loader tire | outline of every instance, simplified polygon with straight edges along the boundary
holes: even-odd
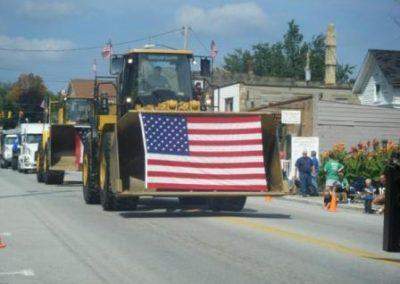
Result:
[[[99,172],[100,198],[100,202],[104,211],[134,210],[137,208],[138,198],[126,198],[120,199],[116,197],[111,188],[110,169],[110,161],[111,141],[111,137],[112,133],[108,132],[103,134],[103,142],[102,147],[100,151],[100,156],[99,163],[100,161]]]
[[[18,170],[18,157],[12,157],[11,166],[13,171],[14,169],[14,171]]]
[[[63,184],[64,178],[64,172],[49,171],[49,170],[44,173],[44,180],[45,184],[52,185],[59,185]]]
[[[223,199],[223,203],[222,210],[227,211],[231,211],[238,212],[242,210],[243,210],[244,207],[246,202],[246,197],[227,197]]]
[[[212,211],[216,212],[221,211],[230,211],[237,212],[242,211],[244,207],[246,202],[246,197],[218,197],[216,198],[210,198],[209,201],[209,207]]]
[[[100,198],[99,191],[95,183],[96,178],[95,180],[93,169],[94,164],[92,159],[94,158],[92,157],[90,149],[90,145],[86,145],[84,149],[83,165],[82,172],[82,178],[83,186],[82,184],[83,196],[84,200],[86,204],[99,204],[100,202]]]
[[[37,155],[36,162],[37,163],[36,168],[36,176],[37,182],[42,183],[44,182],[43,164],[43,151],[40,145],[37,153],[35,154]]]
[[[100,151],[100,165],[99,170],[100,198],[100,202],[104,211],[112,211],[119,210],[119,205],[117,200],[114,194],[111,189],[110,170],[110,162],[111,140],[111,132],[103,133],[103,140],[102,147]]]

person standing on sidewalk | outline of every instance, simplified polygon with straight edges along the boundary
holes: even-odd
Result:
[[[326,186],[327,190],[332,191],[334,186],[338,183],[340,182],[339,173],[339,172],[344,170],[344,166],[334,159],[334,156],[332,152],[331,154],[330,152],[328,161],[325,163],[324,167],[324,171],[326,175]]]
[[[312,184],[314,191],[315,195],[318,195],[318,182],[317,182],[319,170],[319,160],[318,160],[316,151],[311,151],[311,158],[313,167],[311,181],[312,179]]]
[[[312,179],[311,175],[313,170],[313,164],[311,158],[307,156],[307,151],[303,151],[302,156],[303,157],[298,158],[295,164],[296,169],[295,178],[296,180],[299,176],[300,182],[300,192],[303,197],[306,197],[308,193],[310,186],[311,188],[313,187],[312,183]]]
[[[334,159],[333,153],[329,153],[329,157],[328,161],[325,162],[324,169],[326,179],[325,182],[326,188],[325,186],[324,198],[326,199],[329,197],[331,201],[333,195],[334,196],[336,197],[336,191],[335,189],[336,185],[340,183],[339,172],[343,171],[344,167],[343,165]]]

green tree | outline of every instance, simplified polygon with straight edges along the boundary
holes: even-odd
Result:
[[[41,77],[30,73],[32,74],[21,74],[16,82],[13,84],[9,93],[9,97],[10,101],[16,105],[18,109],[18,112],[23,112],[24,118],[28,118],[30,122],[31,121],[36,121],[41,120],[42,116],[43,110],[40,106],[44,98],[48,91]]]
[[[304,68],[306,59],[306,55],[308,48],[307,43],[303,42],[303,36],[298,25],[297,25],[293,19],[288,24],[288,29],[284,37],[283,46],[286,58],[287,69],[286,76],[293,78],[304,78]]]
[[[229,54],[227,54],[224,58],[224,68],[228,71],[232,73],[248,73],[251,69],[252,71],[252,64],[253,58],[250,52],[251,51],[240,49],[235,49],[233,53]]]
[[[260,43],[253,45],[252,50],[235,49],[233,53],[227,54],[224,58],[224,69],[232,73],[247,73],[251,70],[259,76],[287,77],[297,79],[304,79],[305,75],[304,69],[306,64],[307,52],[311,53],[310,54],[311,81],[323,81],[325,74],[325,53],[326,49],[325,42],[325,36],[321,34],[314,36],[310,42],[305,42],[299,26],[293,20],[288,23],[288,28],[281,41],[273,44],[267,43]],[[338,64],[337,73],[338,83],[350,83],[355,67],[347,64],[343,65]]]
[[[263,43],[257,44],[253,46],[253,63],[254,73],[259,76],[267,76],[282,77],[286,76],[286,60],[285,56],[283,52],[283,44],[279,42],[272,45],[270,45],[267,43]]]
[[[11,84],[9,83],[0,83],[0,115],[1,113],[0,120],[0,125],[5,129],[14,128],[16,125],[17,120],[15,114],[15,106],[9,99],[9,93],[11,89]],[[9,113],[12,113],[11,118],[8,117]]]
[[[348,64],[338,64],[336,70],[337,82],[340,84],[351,83],[351,76],[353,75],[355,67]]]
[[[309,45],[310,57],[310,61],[311,77],[313,81],[322,81],[324,80],[325,68],[325,52],[326,48],[325,43],[325,37],[323,34],[319,34],[321,35],[314,36],[311,41]]]

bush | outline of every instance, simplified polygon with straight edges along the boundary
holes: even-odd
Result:
[[[325,181],[325,175],[323,171],[324,164],[328,160],[330,153],[333,153],[335,159],[345,166],[345,175],[351,184],[356,178],[360,177],[369,178],[375,181],[378,181],[381,174],[383,174],[385,168],[393,152],[400,152],[400,147],[392,141],[384,140],[380,142],[375,139],[372,141],[368,141],[364,143],[360,143],[356,146],[351,147],[350,150],[346,150],[345,144],[341,143],[334,145],[332,150],[323,152],[320,157],[321,165],[319,175],[319,181],[322,185]]]

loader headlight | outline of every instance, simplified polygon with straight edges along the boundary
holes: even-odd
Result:
[[[126,101],[129,105],[132,101],[132,98],[131,97],[127,97],[126,100]]]

